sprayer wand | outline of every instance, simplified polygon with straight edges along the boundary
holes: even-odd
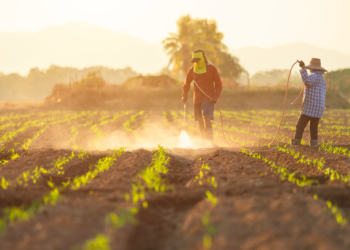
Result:
[[[182,130],[185,130],[186,118],[186,103],[184,103],[184,121]]]

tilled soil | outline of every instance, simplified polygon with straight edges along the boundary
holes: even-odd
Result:
[[[138,204],[139,211],[135,216],[137,224],[127,223],[121,229],[114,229],[106,221],[106,217],[109,213],[131,208],[133,204],[125,199],[125,194],[130,193],[139,173],[151,164],[154,152],[146,149],[128,150],[118,157],[109,170],[99,174],[82,188],[75,190],[69,188],[62,191],[62,198],[55,206],[46,205],[31,218],[22,222],[10,223],[5,233],[0,234],[0,249],[70,249],[83,249],[84,243],[100,234],[108,236],[110,249],[138,250],[235,249],[299,249],[350,249],[350,225],[340,225],[326,202],[336,205],[345,219],[350,217],[350,187],[338,180],[331,180],[311,165],[298,163],[292,156],[275,150],[263,153],[264,157],[274,161],[278,165],[283,165],[291,172],[297,171],[311,179],[318,180],[318,184],[302,187],[282,179],[269,164],[240,152],[221,149],[214,149],[202,152],[188,150],[193,155],[183,156],[176,155],[169,149],[167,155],[170,159],[168,166],[169,172],[160,176],[173,188],[160,195],[148,190],[146,198],[148,208]],[[34,201],[41,198],[51,190],[47,182],[50,181],[60,187],[62,183],[87,173],[94,164],[112,152],[110,151],[88,151],[89,158],[80,159],[76,157],[62,166],[64,174],[43,174],[36,183],[0,189],[0,216],[4,215],[1,209],[14,206],[27,207]],[[64,133],[56,133],[55,130],[63,128],[58,126],[48,129],[36,142],[37,147],[29,152],[19,151],[20,157],[0,166],[0,177],[15,183],[23,172],[40,167],[50,169],[59,157],[70,157],[72,150],[56,149],[59,144],[57,140],[68,141],[71,137]],[[301,146],[297,150],[309,157],[323,158],[327,167],[337,170],[340,174],[348,174],[350,165],[348,156],[338,155]],[[92,134],[88,128],[78,126],[87,120],[63,126],[67,132],[72,125],[80,128],[80,134],[77,138],[78,144],[84,144]],[[136,132],[145,133],[141,118],[134,123]],[[167,112],[164,118],[175,127],[180,127]],[[218,198],[214,204],[206,198],[208,191]],[[112,125],[119,128],[129,117],[123,117]],[[212,247],[204,244],[203,240],[209,233]],[[45,148],[46,142],[53,139],[54,148]],[[206,180],[214,177],[218,187],[209,184]],[[199,171],[203,171],[203,184],[198,183]],[[108,134],[112,126],[99,128]],[[202,170],[202,164],[207,164],[210,170]],[[8,160],[9,154],[2,153],[1,157]],[[247,127],[247,125],[231,122],[237,126]],[[95,116],[93,124],[97,124],[99,118]],[[156,119],[156,115],[152,114],[149,119]],[[203,218],[210,218],[205,225]],[[31,136],[33,131],[28,131],[27,136]],[[162,133],[159,129],[151,133]],[[189,130],[189,134],[197,133]],[[26,137],[23,133],[21,139]]]
[[[186,158],[170,155],[169,173],[163,177],[175,188],[162,195],[151,195],[147,198],[148,208],[140,208],[140,212],[136,215],[137,225],[129,225],[119,230],[112,230],[105,222],[105,216],[119,208],[131,206],[123,199],[123,194],[129,191],[137,173],[151,163],[153,153],[146,150],[138,150],[123,153],[111,168],[78,191],[69,190],[65,191],[63,200],[55,206],[48,206],[28,221],[11,225],[5,234],[1,236],[0,249],[80,249],[85,241],[94,237],[99,233],[104,233],[110,237],[112,249],[203,249],[203,236],[206,230],[201,221],[206,212],[210,214],[210,222],[216,231],[212,238],[212,249],[348,249],[350,245],[349,237],[350,227],[338,225],[332,213],[326,210],[326,200],[331,200],[346,212],[349,208],[350,189],[341,185],[333,186],[321,185],[302,188],[287,182],[282,182],[269,166],[242,153],[222,150],[214,150],[208,154]],[[212,169],[206,174],[216,178],[219,187],[215,188],[207,184],[199,185],[196,178],[204,161]],[[17,197],[17,205],[26,203],[33,192],[42,193],[48,189],[42,190],[33,185],[14,192],[29,194],[23,198]],[[217,205],[212,207],[205,197],[208,190],[218,197]],[[66,168],[66,175],[75,176],[85,171],[71,173],[70,168],[83,165],[76,164]],[[9,193],[3,193],[3,197],[14,196]],[[313,198],[313,194],[318,194],[318,201]]]

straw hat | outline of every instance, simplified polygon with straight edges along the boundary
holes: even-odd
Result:
[[[307,69],[311,69],[318,70],[326,71],[327,73],[327,70],[322,67],[321,66],[321,60],[317,58],[312,58],[309,65],[306,66]]]

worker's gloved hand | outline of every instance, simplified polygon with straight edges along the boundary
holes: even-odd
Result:
[[[218,101],[215,99],[210,99],[210,101],[213,105],[214,104]]]
[[[185,104],[186,104],[187,100],[187,97],[183,97],[182,99],[182,103]]]
[[[305,68],[305,63],[301,60],[300,62],[299,60],[299,65],[301,68]]]

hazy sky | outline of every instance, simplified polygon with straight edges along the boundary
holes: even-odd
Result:
[[[350,34],[349,30],[350,20],[350,0],[227,0],[178,0],[174,1],[162,0],[17,0],[0,0],[0,31],[16,32],[27,31],[34,32],[49,26],[60,25],[74,21],[90,23],[122,33],[129,34],[148,42],[159,42],[171,32],[176,32],[176,21],[180,15],[189,14],[194,17],[217,19],[219,30],[225,34],[224,42],[231,48],[236,48],[249,45],[268,47],[298,41],[312,44],[350,54]]]

